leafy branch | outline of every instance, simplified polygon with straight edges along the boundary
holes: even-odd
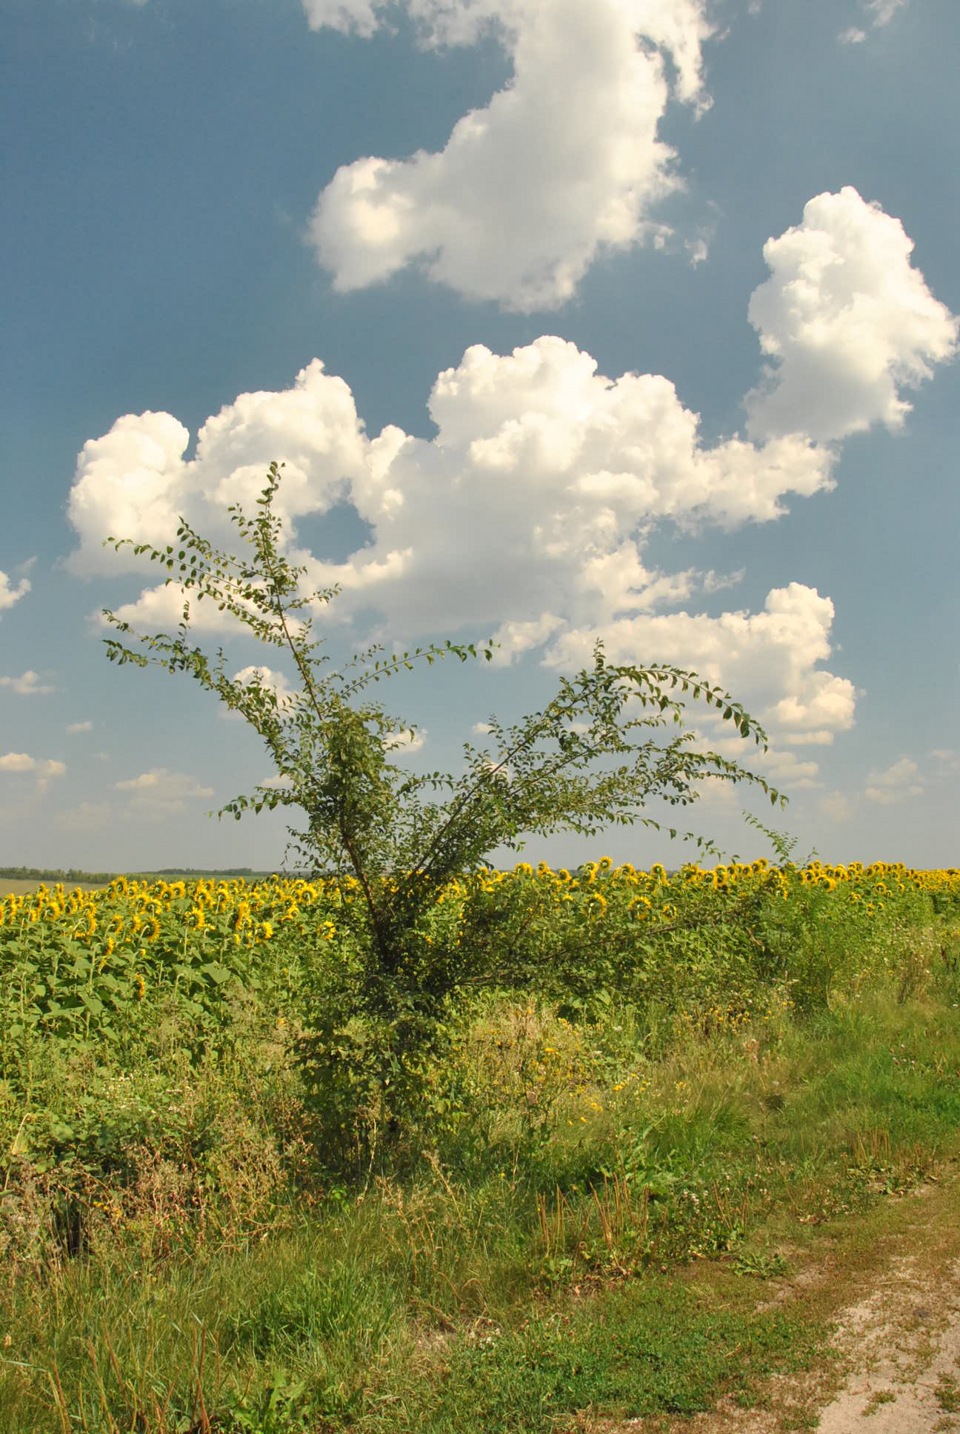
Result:
[[[646,810],[652,799],[683,808],[695,802],[707,780],[758,787],[775,806],[785,800],[763,777],[701,744],[686,722],[691,704],[714,713],[755,749],[767,750],[764,730],[726,691],[679,667],[610,664],[598,640],[590,667],[562,679],[546,707],[508,726],[491,716],[486,747],[464,743],[462,773],[410,773],[391,760],[400,731],[413,731],[371,696],[371,687],[419,664],[493,657],[493,644],[441,642],[390,654],[375,644],[336,670],[314,632],[314,616],[337,597],[339,588],[306,589],[307,568],[290,563],[283,554],[283,524],[274,507],[282,471],[273,463],[252,517],[235,504],[227,512],[237,531],[238,554],[219,549],[181,518],[175,544],[159,547],[122,538],[107,541],[161,566],[183,595],[181,618],[174,633],[138,633],[112,611],[104,614],[117,635],[105,640],[110,661],[186,673],[248,722],[260,736],[284,785],[262,785],[225,803],[221,816],[281,807],[298,807],[306,818],[304,830],[290,832],[297,851],[317,870],[351,873],[363,897],[357,935],[366,951],[370,998],[403,1029],[424,1029],[437,1019],[440,1001],[463,980],[455,954],[428,951],[420,930],[424,917],[452,876],[477,867],[499,846],[520,848],[527,837],[569,831],[591,836],[612,825],[662,827]],[[263,646],[285,651],[297,675],[296,690],[281,691],[264,666],[230,677],[223,647],[209,655],[191,634],[195,605],[209,601]],[[717,850],[707,838],[685,833],[704,850]]]

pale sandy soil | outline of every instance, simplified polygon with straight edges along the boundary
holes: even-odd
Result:
[[[839,1338],[847,1346],[854,1365],[844,1387],[821,1413],[817,1427],[824,1434],[838,1434],[869,1429],[874,1434],[913,1434],[960,1429],[960,1262],[954,1260],[934,1277],[909,1256],[894,1260],[882,1285],[841,1316]]]
[[[960,1179],[955,1172],[941,1183],[895,1203],[859,1241],[854,1236],[812,1243],[790,1280],[768,1283],[760,1308],[774,1305],[827,1321],[833,1328],[832,1345],[837,1357],[827,1368],[770,1380],[753,1409],[743,1411],[730,1404],[694,1418],[645,1417],[622,1422],[588,1421],[581,1427],[593,1434],[785,1434],[792,1430],[814,1430],[827,1434],[960,1434]]]

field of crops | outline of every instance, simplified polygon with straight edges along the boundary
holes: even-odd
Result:
[[[615,975],[623,995],[674,998],[679,987],[694,1000],[725,991],[733,999],[784,980],[793,1000],[805,1004],[824,994],[809,985],[818,978],[798,952],[784,949],[784,935],[803,926],[845,935],[852,977],[864,979],[866,951],[885,952],[884,931],[931,916],[960,919],[960,871],[913,871],[895,863],[771,867],[765,860],[704,870],[691,864],[672,874],[656,864],[648,873],[603,859],[572,872],[521,863],[511,871],[486,871],[460,879],[443,892],[431,916],[427,940],[460,949],[474,979],[520,984],[534,972],[559,994],[589,994]],[[141,881],[119,878],[100,890],[42,886],[0,899],[0,987],[7,1049],[29,1029],[58,1040],[125,1041],[143,1008],[170,1001],[203,1026],[228,1020],[231,994],[259,992],[280,1021],[298,1020],[310,980],[356,966],[360,891],[353,879],[272,879],[251,884],[239,880]],[[822,979],[839,977],[836,951]],[[807,931],[800,946],[824,945]]]
[[[196,1398],[220,1401],[222,1430],[350,1428],[389,1429],[447,1429],[438,1413],[371,1414],[370,1361],[402,1381],[405,1350],[424,1320],[464,1331],[464,1369],[474,1369],[469,1320],[525,1321],[530,1299],[694,1257],[722,1257],[743,1247],[782,1201],[801,1219],[816,1221],[922,1179],[960,1124],[960,871],[915,871],[898,864],[737,864],[642,871],[603,859],[572,872],[527,864],[465,875],[444,889],[417,934],[419,971],[453,973],[430,1034],[396,1076],[384,1058],[396,1013],[371,1001],[370,931],[361,889],[353,879],[116,880],[96,891],[50,885],[0,898],[0,1253],[11,1281],[0,1288],[0,1325],[20,1332],[17,1358],[0,1356],[0,1428],[201,1429]],[[169,1311],[145,1303],[139,1317],[154,1333],[137,1344],[126,1313],[144,1281]],[[266,1333],[249,1333],[256,1247]],[[197,1366],[199,1327],[218,1350],[214,1385]],[[277,1364],[298,1369],[298,1394],[277,1394]],[[243,1412],[280,1403],[276,1423]]]
[[[272,1098],[301,1107],[296,1158],[341,1175],[367,1158],[371,1124],[391,1118],[375,1048],[383,1039],[361,998],[370,981],[364,907],[353,879],[143,881],[119,878],[101,890],[45,888],[0,899],[0,1134],[3,1149],[45,1170],[112,1185],[132,1177],[122,1152],[133,1144],[175,1146],[207,1138],[160,1117],[152,1087],[194,1082],[185,1072],[205,1069],[212,1104],[229,1065],[240,1071],[260,1057],[273,1061]],[[528,865],[464,876],[442,892],[421,935],[424,950],[456,971],[456,994],[443,1014],[450,1042],[472,1052],[479,1068],[452,1081],[450,1060],[442,1060],[428,1084],[439,1105],[418,1104],[438,1129],[419,1135],[436,1148],[466,1134],[475,1121],[485,1058],[474,1049],[490,1002],[523,1000],[553,1031],[533,1040],[523,1072],[500,1080],[505,1100],[531,1101],[544,1128],[579,1100],[575,1092],[635,1082],[637,1063],[630,1051],[588,1059],[585,1032],[619,1005],[652,1049],[680,1022],[703,1028],[741,1025],[767,1011],[814,1011],[872,985],[892,985],[900,998],[925,985],[937,965],[955,963],[960,935],[960,872],[916,871],[892,864],[772,868],[768,863],[642,871],[603,859],[572,872]],[[270,1100],[249,1115],[261,1124]],[[247,1071],[253,1089],[264,1073]],[[293,1116],[279,1143],[292,1136]]]

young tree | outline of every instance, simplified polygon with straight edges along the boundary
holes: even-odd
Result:
[[[643,667],[611,663],[598,640],[590,667],[561,681],[545,708],[508,727],[490,718],[486,746],[465,743],[462,773],[412,774],[392,759],[403,724],[372,695],[374,685],[418,663],[492,656],[492,646],[445,642],[390,655],[373,646],[339,670],[332,669],[310,615],[334,598],[338,590],[304,591],[305,570],[284,558],[282,523],[273,508],[282,475],[273,463],[253,517],[234,504],[229,511],[240,541],[237,555],[219,550],[181,519],[176,544],[160,548],[113,537],[106,541],[159,563],[186,594],[176,633],[139,634],[109,610],[104,614],[120,636],[106,640],[110,660],[187,673],[258,731],[285,786],[262,786],[227,803],[220,815],[294,806],[303,812],[304,826],[290,834],[301,860],[317,871],[352,874],[362,895],[356,928],[365,957],[364,1006],[392,1030],[392,1060],[401,1064],[431,1036],[444,1000],[464,976],[456,951],[434,951],[422,936],[423,919],[453,875],[477,868],[497,846],[519,848],[525,835],[573,831],[591,836],[612,825],[660,825],[643,810],[652,798],[682,807],[694,802],[705,779],[758,786],[775,803],[784,801],[761,776],[701,745],[684,720],[689,701],[714,709],[745,740],[766,749],[762,728],[727,693],[687,671],[667,665]],[[265,647],[283,649],[294,664],[299,683],[294,693],[280,693],[259,668],[231,678],[222,648],[211,656],[191,640],[192,603],[213,601]]]

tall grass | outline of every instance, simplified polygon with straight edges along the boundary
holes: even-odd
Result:
[[[200,998],[151,973],[157,993],[133,1005],[130,1026],[114,1041],[41,1019],[5,1036],[0,1112],[5,1154],[0,1219],[5,1271],[0,1293],[0,1431],[274,1431],[553,1430],[585,1409],[625,1415],[704,1408],[724,1390],[746,1401],[759,1375],[809,1357],[811,1339],[781,1317],[757,1316],[752,1299],[725,1306],[695,1300],[668,1273],[691,1259],[723,1260],[751,1275],[776,1273],[789,1261],[776,1232],[840,1215],[917,1184],[956,1148],[960,1109],[960,982],[955,904],[911,886],[869,921],[805,881],[734,919],[681,923],[679,902],[656,936],[550,914],[544,891],[523,875],[527,896],[496,889],[473,920],[472,969],[497,976],[466,988],[446,1014],[442,1041],[422,1060],[419,1103],[398,1128],[386,1092],[365,1081],[365,1051],[375,1034],[349,1014],[349,966],[331,969],[327,934],[258,944],[258,986],[245,991],[225,981]],[[22,950],[3,972],[9,1011],[25,999]],[[340,1022],[327,1020],[323,1003],[340,992]]]

